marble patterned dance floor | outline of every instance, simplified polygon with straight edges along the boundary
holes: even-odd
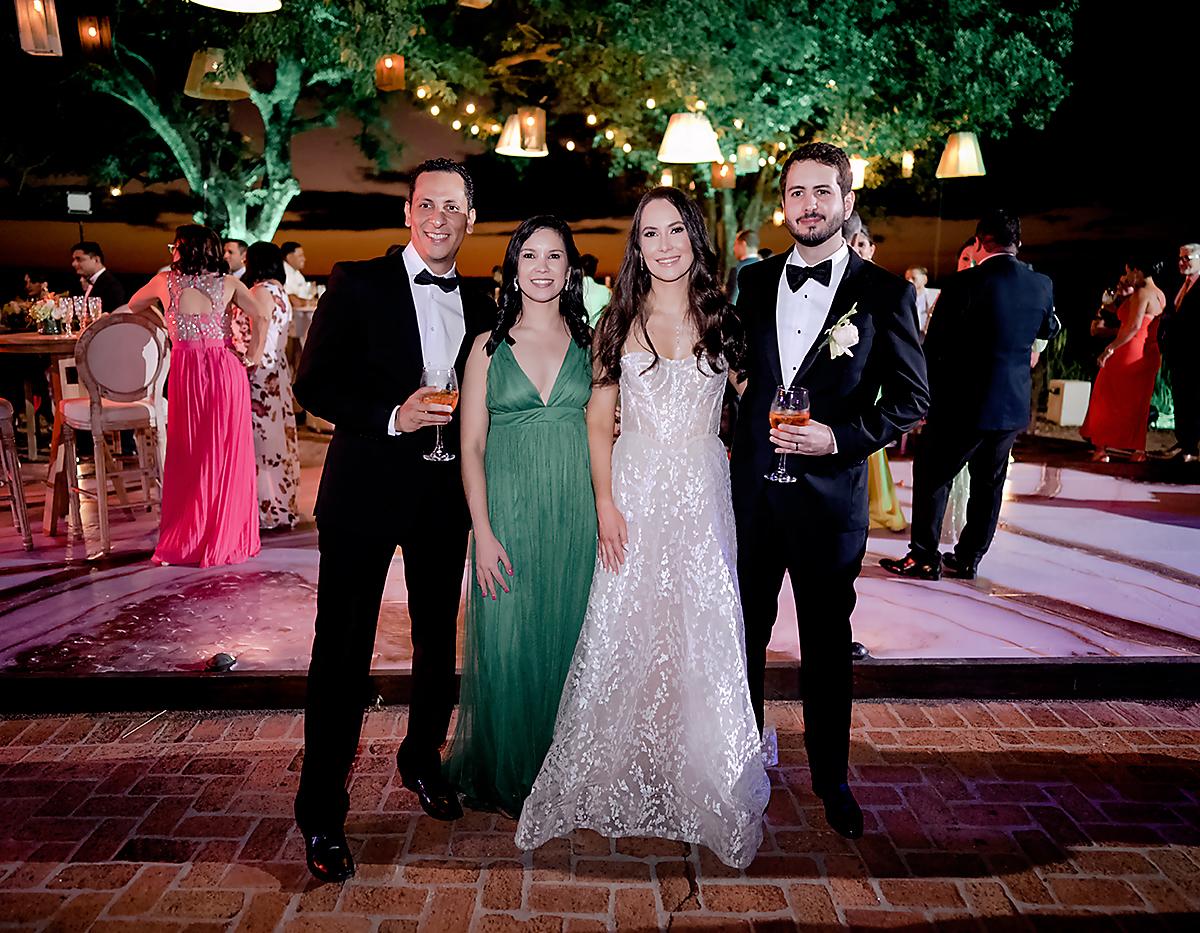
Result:
[[[1200,485],[1158,485],[1080,469],[1022,461],[1013,466],[997,537],[976,581],[916,582],[889,577],[876,565],[879,557],[904,554],[908,535],[872,532],[854,619],[855,635],[880,659],[1128,657],[1200,655]],[[35,551],[22,551],[5,514],[0,514],[0,672],[180,671],[200,669],[218,651],[236,655],[238,671],[295,671],[307,668],[315,604],[318,557],[312,520],[291,532],[265,536],[261,556],[237,567],[201,570],[149,564],[157,528],[149,516],[113,522],[115,550],[106,561],[88,562],[84,544],[67,553],[65,538],[47,539],[34,518]],[[406,670],[410,661],[402,555],[396,554],[385,593],[374,664],[377,669]],[[796,608],[785,583],[772,651],[776,661],[797,657]],[[320,469],[321,441],[305,441],[301,507],[310,516]],[[905,514],[909,512],[911,462],[892,464]],[[39,497],[36,469],[29,471],[28,494]],[[86,546],[96,548],[93,515]],[[41,500],[34,498],[30,512],[41,515]]]

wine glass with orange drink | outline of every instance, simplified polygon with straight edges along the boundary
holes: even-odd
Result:
[[[454,367],[425,367],[422,372],[422,386],[432,387],[436,390],[425,395],[422,400],[431,404],[447,405],[453,410],[457,406],[459,391],[456,373]],[[437,424],[436,429],[436,444],[433,450],[423,455],[424,459],[437,462],[449,462],[456,458],[455,454],[443,449],[442,424]]]
[[[779,386],[769,412],[770,427],[774,429],[783,424],[802,426],[808,424],[810,419],[808,391],[801,387]],[[765,475],[765,479],[779,483],[796,483],[796,478],[787,472],[787,453],[781,453],[774,472]]]

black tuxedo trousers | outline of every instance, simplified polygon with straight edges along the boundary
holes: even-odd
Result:
[[[364,709],[371,701],[369,677],[382,598],[389,567],[398,547],[402,550],[413,656],[408,728],[397,758],[402,774],[436,774],[457,694],[455,677],[457,620],[468,534],[457,521],[434,515],[381,533],[337,527],[319,532],[320,563],[316,620],[305,713],[305,754],[296,806],[297,821],[306,834],[341,829],[350,805],[345,783],[357,754]],[[457,462],[437,465],[445,470],[458,470]]]
[[[801,655],[800,672],[804,720],[804,735],[814,791],[822,793],[846,782],[852,707],[851,615],[856,602],[855,581],[861,569],[867,541],[867,529],[816,533],[805,523],[797,520],[796,491],[789,485],[766,484],[753,505],[737,512],[738,576],[744,614],[751,699],[760,730],[764,719],[764,686],[768,646],[778,611],[778,598],[785,572],[789,574],[796,606]]]

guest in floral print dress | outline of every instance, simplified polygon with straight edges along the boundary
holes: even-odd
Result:
[[[290,527],[296,523],[298,516],[297,504],[300,470],[291,374],[285,351],[292,312],[283,284],[284,274],[282,252],[271,242],[258,242],[247,249],[244,282],[260,300],[269,300],[273,308],[261,363],[249,369],[253,434],[257,465],[257,484],[261,530]]]

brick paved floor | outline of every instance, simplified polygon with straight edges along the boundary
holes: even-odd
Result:
[[[867,837],[853,844],[828,831],[808,784],[796,704],[773,704],[782,746],[763,849],[746,873],[726,869],[705,849],[646,839],[612,841],[586,832],[525,856],[512,846],[513,822],[476,813],[452,826],[428,820],[398,782],[392,760],[405,724],[403,708],[370,712],[354,783],[349,833],[359,861],[359,876],[343,887],[310,882],[290,813],[301,748],[298,714],[166,714],[132,732],[146,716],[110,715],[0,719],[0,926],[65,930],[503,930],[802,929],[1073,930],[1200,930],[1200,708],[1108,703],[862,703],[857,706],[853,753],[854,785],[866,811]]]

